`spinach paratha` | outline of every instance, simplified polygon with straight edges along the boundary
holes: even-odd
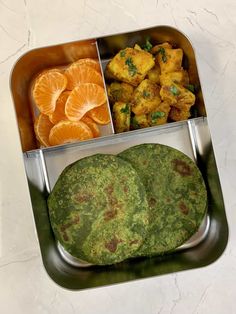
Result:
[[[87,262],[99,265],[107,265],[116,263],[133,256],[145,240],[149,226],[148,207],[145,188],[136,172],[130,163],[116,156],[105,154],[96,154],[79,160],[66,168],[58,179],[48,199],[49,214],[52,228],[56,237],[62,246],[72,255]]]
[[[198,229],[203,219],[206,212],[207,202],[207,194],[205,185],[201,173],[193,160],[181,152],[168,146],[159,144],[141,144],[130,148],[120,153],[118,156],[131,163],[139,175],[146,189],[149,207],[150,221],[150,229],[148,238],[138,251],[133,254],[136,256],[148,256],[162,254],[174,250],[188,240]]]

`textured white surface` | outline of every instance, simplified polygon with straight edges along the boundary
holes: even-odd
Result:
[[[86,0],[54,1],[38,0],[0,0],[0,141],[1,147],[0,166],[0,314],[84,313],[83,314],[103,313],[152,314],[184,313],[209,314],[236,313],[235,303],[236,293],[236,201],[235,197],[236,185],[236,126],[235,122],[236,110],[236,48],[236,0],[167,0],[134,0],[130,1]],[[42,266],[29,198],[12,102],[9,90],[9,73],[16,59],[29,49],[46,45],[149,27],[160,24],[172,25],[183,31],[191,40],[196,50],[200,75],[208,113],[208,117],[222,185],[230,231],[229,243],[222,257],[216,262],[208,267],[119,285],[78,292],[70,292],[59,287],[51,281]]]

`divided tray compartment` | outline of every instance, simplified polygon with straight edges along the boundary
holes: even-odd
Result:
[[[94,38],[90,40],[86,40],[46,47],[31,50],[23,55],[16,63],[12,71],[11,80],[11,88],[15,109],[18,126],[20,133],[22,148],[23,152],[39,148],[34,131],[34,123],[38,113],[38,111],[31,97],[31,93],[34,80],[38,74],[45,70],[53,68],[65,68],[73,62],[83,58],[93,58],[98,60],[101,67],[101,63],[98,50],[97,42]],[[114,126],[113,128],[112,118],[111,121],[108,125],[98,126],[100,130],[101,136],[109,135],[114,133]],[[102,69],[101,69],[105,89],[105,82]],[[109,108],[109,113],[111,118],[111,113]]]
[[[20,134],[22,130],[22,123],[32,135],[27,143],[28,147],[24,152],[23,156],[37,232],[43,263],[48,274],[56,283],[63,287],[75,290],[102,286],[200,267],[208,265],[219,258],[227,245],[228,237],[228,227],[225,212],[222,193],[207,121],[204,101],[202,96],[194,52],[190,42],[180,31],[168,26],[159,26],[152,28],[128,33],[40,48],[29,51],[18,60],[13,69],[11,80],[11,88]],[[149,258],[139,258],[131,259],[112,266],[97,266],[84,264],[73,258],[58,245],[51,228],[48,214],[47,201],[48,196],[62,170],[69,164],[83,157],[97,153],[111,153],[115,154],[127,148],[142,143],[158,143],[168,145],[180,150],[195,161],[203,175],[208,191],[208,207],[207,214],[198,232],[188,241],[171,254]],[[28,93],[31,80],[39,72],[44,69],[57,66],[62,66],[84,57],[98,57],[102,69],[115,53],[127,46],[132,46],[136,43],[143,44],[147,36],[155,43],[167,41],[184,50],[184,65],[188,69],[191,82],[199,86],[195,108],[196,116],[184,121],[170,123],[163,125],[116,134],[112,123],[105,128],[102,137],[86,141],[45,148],[37,148],[33,130],[33,121]],[[23,147],[25,143],[21,137]]]

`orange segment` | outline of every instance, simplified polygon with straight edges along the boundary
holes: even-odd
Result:
[[[100,86],[96,84],[90,83],[84,83],[86,84],[81,84],[77,87],[73,89],[67,100],[65,107],[65,113],[69,120],[73,121],[77,121],[81,119],[88,111],[96,107],[100,106],[106,101],[106,97],[104,89]]]
[[[100,136],[100,131],[97,125],[93,120],[88,117],[84,116],[81,120],[83,122],[87,124],[90,128],[93,134],[94,139],[95,138]]]
[[[107,103],[104,103],[104,104],[100,106],[89,111],[87,114],[90,118],[92,118],[95,122],[99,124],[104,125],[108,124],[110,121],[110,117]]]
[[[53,125],[49,119],[48,115],[40,114],[36,121],[35,120],[34,128],[36,136],[40,143],[44,146],[50,146],[49,139],[49,134],[53,126]]]
[[[43,113],[47,115],[51,114],[55,109],[57,99],[65,88],[66,88],[67,84],[67,80],[66,76],[56,71],[48,71],[42,74],[37,78],[33,87],[33,91],[32,95],[35,102],[39,110]]]
[[[50,72],[57,72],[63,74],[64,70],[63,68],[48,68],[43,70],[37,75],[36,80],[37,80],[43,75]]]
[[[49,141],[51,145],[57,145],[74,142],[79,141],[81,141],[93,138],[93,134],[90,128],[85,123],[80,121],[76,122],[74,122],[67,120],[65,120],[58,123],[51,129],[49,137]]]
[[[90,58],[82,58],[84,59],[80,59],[74,62],[73,61],[73,65],[79,66],[81,65],[85,65],[91,67],[96,70],[96,71],[101,72],[101,70],[98,60]]]
[[[56,103],[56,107],[53,113],[49,115],[49,117],[50,121],[54,124],[58,123],[59,121],[67,119],[67,117],[65,114],[65,105],[69,95],[70,95],[70,91],[64,91],[66,92],[62,92],[62,93],[59,97]]]
[[[100,73],[93,68],[89,66],[85,65],[77,65],[72,64],[71,66],[66,69],[65,74],[68,80],[67,89],[70,90],[83,83],[92,83],[97,84],[103,87],[104,86],[102,77]]]

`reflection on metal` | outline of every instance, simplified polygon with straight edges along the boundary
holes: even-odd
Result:
[[[175,250],[178,251],[179,251],[191,248],[192,247],[194,247],[201,243],[206,238],[209,231],[210,225],[210,219],[209,215],[206,215],[204,219],[197,232],[185,243]]]
[[[45,162],[44,153],[42,149],[39,149],[39,153],[41,164],[41,165],[42,168],[44,181],[45,183],[46,190],[49,194],[51,190],[48,176],[47,167]]]
[[[187,121],[188,125],[189,135],[191,144],[193,151],[194,159],[196,163],[197,161],[197,154],[196,139],[195,134],[193,130],[193,128],[192,121],[194,120],[189,120]]]
[[[89,267],[93,265],[88,263],[87,262],[77,258],[68,253],[59,242],[57,242],[57,246],[60,253],[63,259],[69,264],[76,267]]]

